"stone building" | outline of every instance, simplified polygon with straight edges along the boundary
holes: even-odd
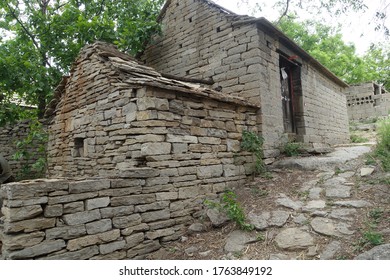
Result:
[[[264,18],[255,18],[237,15],[210,1],[204,0],[168,0],[161,12],[159,19],[162,24],[162,35],[154,37],[142,56],[145,63],[162,73],[201,80],[226,94],[242,97],[261,106],[259,129],[265,141],[264,146],[266,157],[278,156],[280,145],[284,143],[289,135],[304,143],[334,145],[348,142],[349,138],[346,98],[343,92],[348,86],[269,22]]]
[[[384,117],[389,116],[390,112],[390,93],[383,87],[373,82],[355,85],[351,85],[346,91],[348,110],[349,120],[361,120],[379,117]]]

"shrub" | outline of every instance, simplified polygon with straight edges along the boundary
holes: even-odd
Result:
[[[298,156],[300,153],[301,148],[302,150],[302,145],[301,143],[289,141],[283,146],[282,151],[286,156],[290,157],[294,156]]]
[[[266,171],[264,162],[263,161],[263,151],[262,147],[263,143],[263,138],[262,138],[255,133],[250,131],[243,131],[241,146],[241,149],[252,153],[255,157],[256,158],[255,163],[255,171],[254,173],[260,174],[265,172]]]

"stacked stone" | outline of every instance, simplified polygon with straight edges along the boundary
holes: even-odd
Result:
[[[151,177],[159,177],[147,182],[148,186],[161,185],[165,188],[178,188],[209,189],[209,183],[220,183],[224,185],[228,182],[235,184],[242,181],[253,167],[253,159],[251,155],[240,151],[240,143],[243,130],[257,131],[257,115],[258,107],[246,101],[194,85],[166,79],[152,69],[118,57],[112,48],[107,55],[107,46],[96,44],[85,49],[77,61],[49,129],[50,135],[48,153],[50,175],[54,177],[63,176],[129,177],[147,168],[153,168]]]
[[[349,142],[349,126],[346,99],[345,95],[341,93],[340,86],[326,78],[325,76],[309,67],[310,71],[305,75],[302,76],[304,112],[303,113],[304,125],[304,131],[303,139],[305,143],[324,143],[332,145],[347,143]]]
[[[200,209],[202,200],[198,198],[188,198],[188,193],[175,190],[166,191],[157,185],[151,186],[147,183],[158,178],[143,178],[145,174],[139,173],[138,178],[128,179],[113,179],[85,180],[45,179],[6,184],[1,189],[4,200],[2,211],[4,215],[4,220],[2,236],[2,258],[7,259],[123,259],[144,258],[147,254],[160,248],[162,242],[178,239],[182,233],[183,225],[191,221],[191,214]]]
[[[373,83],[364,83],[366,84],[355,85],[351,86],[346,92],[347,98],[349,120],[362,120],[379,117],[388,117],[390,110],[390,93],[383,88]]]

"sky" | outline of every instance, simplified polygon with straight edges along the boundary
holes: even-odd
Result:
[[[385,24],[390,28],[390,0],[364,0],[365,4],[368,8],[365,12],[352,12],[347,15],[338,18],[327,15],[322,21],[326,24],[330,25],[340,23],[344,41],[354,43],[358,54],[362,55],[365,51],[369,49],[371,43],[386,42],[390,44],[389,38],[386,39],[383,32],[379,31],[375,31],[375,24],[368,24],[372,22],[378,7],[387,7],[387,14],[389,14]],[[275,1],[271,0],[266,1],[262,1],[266,3],[261,12],[257,12],[253,15],[253,8],[256,3],[261,1],[256,0],[238,1],[240,0],[214,0],[214,2],[237,14],[245,14],[257,17],[264,17],[271,21],[277,20],[279,17],[279,13],[272,6]],[[299,16],[300,14],[302,20],[315,18],[316,17],[305,11],[300,11]],[[249,4],[244,4],[243,2],[247,2]],[[236,2],[240,2],[239,6]]]

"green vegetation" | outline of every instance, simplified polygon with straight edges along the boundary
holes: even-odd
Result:
[[[163,0],[123,0],[111,1],[71,0],[67,1],[59,0],[54,1],[40,0],[1,0],[0,6],[0,120],[18,120],[24,118],[23,113],[16,107],[10,104],[12,97],[16,96],[31,105],[37,105],[37,110],[33,110],[36,116],[42,117],[46,105],[52,97],[53,90],[58,84],[62,75],[69,73],[71,65],[83,46],[99,40],[116,44],[121,50],[131,54],[136,54],[144,48],[146,42],[153,35],[161,30],[156,20],[160,10]]]
[[[230,219],[236,222],[240,229],[249,231],[254,229],[253,225],[246,223],[246,217],[243,209],[237,201],[237,197],[235,193],[231,190],[227,190],[221,197],[221,202],[219,203],[214,202],[210,201],[205,201],[204,204],[212,208],[216,208],[220,211],[225,212]]]
[[[384,210],[380,208],[375,208],[368,213],[368,219],[366,223],[366,229],[362,232],[362,236],[355,244],[355,250],[357,251],[361,251],[367,247],[371,246],[375,246],[383,244],[383,235],[380,233],[376,231],[376,229],[378,225],[381,221],[383,217],[384,213]]]
[[[282,153],[289,157],[296,156],[300,155],[300,151],[302,148],[302,144],[298,142],[290,141],[289,140],[282,148]]]
[[[23,162],[20,173],[15,175],[17,180],[30,179],[44,177],[47,167],[46,148],[46,144],[48,140],[48,135],[40,122],[36,120],[32,120],[30,124],[30,128],[29,133],[25,139],[21,140],[16,143],[17,151],[13,156],[13,160],[21,161]],[[36,150],[31,148],[36,147]],[[34,158],[36,161],[34,162]]]
[[[370,141],[367,138],[360,136],[356,134],[351,134],[350,137],[351,142],[354,143],[364,143]]]
[[[377,131],[378,131],[378,143],[376,148],[374,152],[374,156],[381,162],[382,169],[387,172],[390,171],[390,120],[385,120],[380,123],[380,124]]]
[[[320,22],[314,20],[298,21],[294,15],[283,18],[278,24],[279,28],[306,51],[348,84],[353,84],[370,81],[376,81],[390,89],[390,74],[389,70],[390,64],[390,46],[385,44],[372,45],[370,49],[362,56],[357,55],[356,48],[353,44],[344,42],[342,36],[340,28],[334,28],[327,26]]]
[[[241,149],[242,149],[251,153],[255,156],[254,174],[261,174],[266,172],[266,168],[263,159],[263,151],[262,147],[263,143],[263,139],[255,133],[250,131],[243,131],[242,136]]]

